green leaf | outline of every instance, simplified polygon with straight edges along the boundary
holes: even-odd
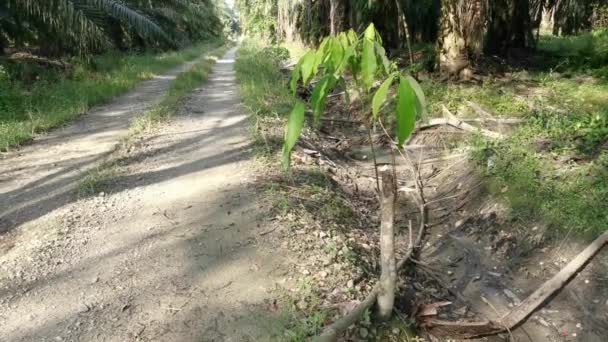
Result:
[[[386,54],[386,52],[384,48],[380,43],[376,42],[375,43],[375,49],[377,56],[381,61],[384,68],[384,70],[386,74],[390,74],[391,70],[390,71],[391,65],[391,64]]]
[[[283,148],[282,159],[282,164],[285,169],[289,169],[290,163],[290,159],[291,153],[301,133],[304,121],[305,111],[305,107],[302,102],[298,102],[295,106],[291,113],[289,117],[287,126],[285,134],[285,139]]]
[[[416,110],[418,118],[424,121],[426,121],[428,117],[427,105],[425,96],[423,91],[419,84],[413,77],[408,75],[406,78],[410,84],[416,96]]]
[[[350,29],[347,34],[347,37],[350,43],[350,45],[355,46],[358,44],[359,40],[359,38],[356,32],[352,29]]]
[[[355,49],[352,47],[348,47],[343,50],[342,60],[336,70],[336,74],[338,75],[343,73],[350,64],[352,68],[352,62],[354,58],[355,54]]]
[[[328,57],[331,43],[332,37],[328,37],[324,39],[319,47],[316,52],[315,59],[315,68],[324,63]]]
[[[300,80],[301,72],[301,65],[299,62],[295,67],[292,73],[292,75],[290,81],[290,87],[293,94],[295,97],[297,91],[298,81]]]
[[[313,108],[314,121],[316,125],[319,121],[320,117],[324,111],[327,97],[332,90],[338,80],[334,76],[330,74],[325,76],[318,82],[313,91],[311,100]]]
[[[376,39],[376,31],[375,27],[373,23],[371,23],[366,29],[364,33],[364,38],[373,41],[377,40]]]
[[[312,78],[316,72],[317,65],[316,64],[316,55],[314,51],[310,51],[302,57],[300,61],[302,78],[304,85],[308,85]]]
[[[391,75],[390,77],[386,79],[376,92],[372,100],[372,111],[374,120],[378,119],[378,114],[382,106],[386,100],[387,95],[388,91],[394,80],[394,76]]]
[[[361,75],[363,83],[367,90],[369,91],[373,85],[377,69],[377,62],[375,52],[374,42],[366,37],[363,41],[363,48],[360,65],[361,69]]]
[[[343,60],[345,51],[340,42],[336,38],[332,38],[329,45],[330,53],[329,60],[332,70],[335,71],[339,70]]]
[[[397,138],[399,147],[401,147],[414,130],[416,119],[416,99],[414,91],[411,86],[409,81],[405,77],[401,76],[398,91],[397,108],[396,112],[397,126]]]

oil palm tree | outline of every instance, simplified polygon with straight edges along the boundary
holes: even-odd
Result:
[[[205,38],[221,33],[221,24],[217,17],[214,0],[42,0],[5,0],[0,5],[0,46],[10,44],[20,47],[37,47],[49,54],[68,52],[75,52],[79,53],[104,50],[111,47],[135,46],[169,48],[176,47],[189,40]]]

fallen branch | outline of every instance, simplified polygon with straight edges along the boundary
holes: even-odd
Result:
[[[430,334],[440,337],[449,337],[452,339],[466,339],[475,338],[503,333],[512,330],[526,321],[528,317],[543,306],[547,301],[551,297],[568,284],[584,267],[608,242],[608,231],[594,241],[578,255],[564,268],[524,300],[520,305],[498,320],[494,320],[472,321],[468,320],[454,321],[448,321],[432,319],[427,319],[421,322],[421,326]]]
[[[479,132],[483,135],[490,138],[496,139],[503,138],[502,134],[485,129],[476,127],[464,122],[453,115],[445,105],[443,105],[442,108],[443,113],[448,122],[449,125],[466,131],[473,132]]]
[[[526,121],[525,119],[515,118],[461,118],[460,121],[466,122],[485,123],[490,122],[498,124],[514,124],[512,125],[524,123]]]
[[[61,61],[51,59],[39,56],[34,55],[30,53],[24,52],[17,52],[8,57],[8,61],[24,61],[54,67],[65,69],[69,69],[70,65]]]
[[[495,115],[493,115],[487,111],[485,110],[479,105],[478,104],[471,101],[465,101],[466,104],[470,107],[476,112],[480,115],[485,117],[488,118],[494,118]]]

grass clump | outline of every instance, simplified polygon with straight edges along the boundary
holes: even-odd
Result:
[[[288,88],[288,80],[280,69],[282,64],[287,61],[290,57],[289,51],[283,48],[277,47],[267,46],[251,41],[245,41],[239,50],[236,62],[236,69],[240,92],[244,103],[250,110],[254,116],[259,117],[268,116],[283,117],[291,110],[294,103],[294,99]]]
[[[100,164],[86,173],[85,177],[81,180],[78,186],[77,193],[79,197],[84,197],[93,196],[108,189],[112,185],[115,178],[119,173],[119,167],[118,163],[111,161]]]
[[[174,66],[198,57],[212,46],[217,46],[218,41],[201,43],[181,51],[159,54],[146,53],[138,54],[123,54],[115,52],[98,56],[88,60],[75,59],[69,60],[70,70],[52,69],[29,63],[12,63],[0,64],[0,151],[5,151],[12,147],[30,140],[34,135],[59,126],[77,117],[94,106],[105,103],[115,97],[132,89],[143,80],[150,79],[153,75],[164,73]]]
[[[244,104],[250,112],[252,120],[252,135],[254,139],[254,148],[255,156],[261,165],[276,164],[276,152],[280,150],[282,143],[285,119],[295,104],[295,99],[289,90],[287,76],[281,72],[281,66],[290,59],[290,52],[284,48],[273,46],[267,46],[258,42],[248,40],[243,43],[238,52],[236,63],[236,70],[240,94]]]

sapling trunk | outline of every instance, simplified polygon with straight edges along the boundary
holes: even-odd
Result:
[[[380,286],[377,300],[380,318],[386,320],[390,318],[393,310],[395,295],[397,274],[396,273],[396,266],[394,246],[394,238],[395,234],[394,229],[395,195],[395,182],[393,170],[387,166],[383,166],[380,170],[382,180],[382,184],[380,193],[381,209],[381,227],[380,240],[381,256],[380,260],[381,266]]]

